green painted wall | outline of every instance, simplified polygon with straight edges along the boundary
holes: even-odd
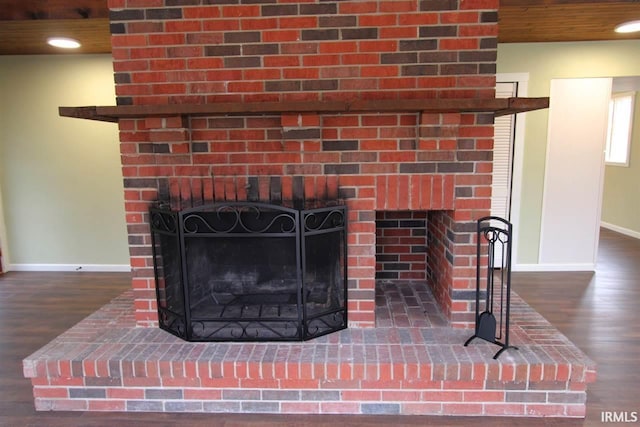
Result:
[[[602,221],[631,231],[640,234],[640,104],[640,93],[636,92],[636,99],[635,116],[632,137],[629,166],[625,167],[615,166],[606,166],[603,199]]]
[[[0,229],[0,242],[10,249],[11,263],[20,264],[128,264],[117,129],[114,124],[58,117],[57,107],[61,105],[113,105],[115,99],[110,55],[57,55],[53,56],[0,56],[0,190],[6,234]],[[602,77],[640,75],[640,41],[611,42],[503,44],[498,46],[498,73],[529,73],[528,96],[548,96],[550,81],[555,78]],[[524,154],[523,185],[518,264],[537,264],[548,117],[546,110],[527,113]],[[628,210],[639,211],[640,197],[628,197],[638,192],[638,174],[635,169],[611,171],[609,166],[606,176],[604,220],[640,232],[640,215],[623,216]],[[632,149],[631,166],[640,164],[640,149]],[[637,145],[640,131],[633,134]]]
[[[43,55],[39,56],[0,56],[0,150],[0,188],[6,236],[0,236],[4,246],[9,248],[10,262],[14,264],[96,264],[129,265],[123,201],[123,187],[120,168],[118,130],[115,124],[58,117],[58,106],[113,105],[115,101],[111,55]]]
[[[529,73],[528,96],[532,97],[549,96],[551,80],[555,78],[608,77],[640,75],[640,42],[636,40],[624,41],[602,42],[502,44],[498,46],[498,54],[497,69],[498,73]],[[524,154],[522,197],[521,213],[519,221],[518,264],[536,264],[538,260],[546,144],[548,115],[548,109],[527,113]]]

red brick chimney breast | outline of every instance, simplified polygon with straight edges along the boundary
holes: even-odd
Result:
[[[426,218],[426,274],[438,301],[455,326],[467,326],[471,323],[475,269],[474,220],[489,212],[493,137],[492,114],[395,112],[334,113],[290,111],[286,113],[172,117],[119,120],[128,229],[138,325],[156,325],[155,294],[147,211],[150,203],[178,192],[185,198],[213,187],[242,188],[253,177],[281,177],[284,189],[293,176],[304,176],[308,194],[315,197],[328,179],[336,181],[349,207],[349,315],[352,326],[374,326],[376,212],[423,211]],[[341,0],[109,0],[117,105],[247,102],[324,102],[328,101],[494,98],[498,0]]]

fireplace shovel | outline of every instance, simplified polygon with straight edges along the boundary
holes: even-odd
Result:
[[[476,335],[481,338],[490,342],[494,342],[496,339],[496,319],[493,313],[493,295],[494,287],[491,269],[489,269],[489,273],[487,278],[486,299],[485,310],[478,316],[477,323],[477,330]]]
[[[481,338],[490,342],[494,342],[496,338],[496,319],[493,313],[487,310],[479,315],[478,319],[477,334],[476,332],[477,337]]]

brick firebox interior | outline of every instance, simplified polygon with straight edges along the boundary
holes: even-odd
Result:
[[[337,177],[349,210],[348,261],[350,326],[370,327],[375,325],[376,218],[402,211],[426,212],[427,236],[427,276],[439,305],[454,326],[468,326],[472,321],[474,262],[473,221],[489,212],[493,137],[493,114],[461,111],[399,111],[325,112],[333,102],[486,99],[494,98],[498,0],[321,1],[239,0],[211,1],[189,0],[109,0],[117,102],[119,106],[170,105],[251,105],[264,102],[306,106],[305,111],[283,110],[269,114],[238,111],[225,115],[179,114],[156,117],[121,118],[119,122],[127,217],[137,323],[147,327],[157,323],[148,219],[148,204],[166,196],[170,182],[189,182],[212,179],[220,186],[231,180],[240,188],[254,176],[276,176],[285,181],[303,174],[311,191],[323,188],[324,181]]]

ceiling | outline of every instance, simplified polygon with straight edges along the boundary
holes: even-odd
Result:
[[[499,43],[531,42],[549,42],[640,39],[640,33],[621,35],[612,31],[618,23],[630,20],[640,20],[640,0],[501,0],[499,11]],[[111,52],[107,0],[0,0],[0,55],[29,54],[51,54],[60,53],[59,49],[49,47],[45,42],[46,38],[52,35],[71,37],[81,40],[83,46],[73,53],[107,53]]]

